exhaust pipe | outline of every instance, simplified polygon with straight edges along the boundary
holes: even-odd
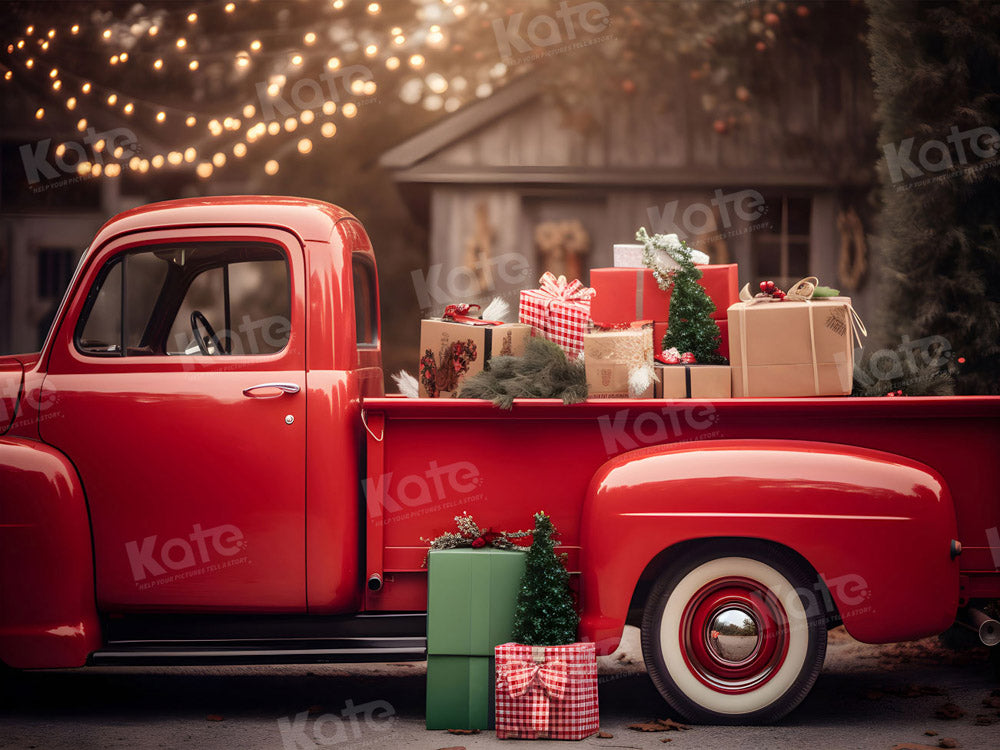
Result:
[[[984,612],[976,608],[968,607],[967,612],[973,628],[977,632],[981,642],[985,645],[989,647],[995,646],[1000,643],[1000,622],[992,618]]]

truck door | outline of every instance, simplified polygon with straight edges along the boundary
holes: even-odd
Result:
[[[91,259],[54,339],[42,396],[41,438],[69,455],[82,477],[92,521],[99,606],[106,611],[149,610],[294,612],[305,610],[305,276],[302,246],[295,236],[278,230],[228,227],[147,232],[113,241]]]

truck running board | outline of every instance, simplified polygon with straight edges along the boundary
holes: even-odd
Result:
[[[121,642],[112,644],[92,654],[89,661],[93,666],[122,665],[240,665],[273,664],[348,663],[398,661],[418,661],[426,658],[426,638],[389,638],[288,639],[272,640],[185,642]]]
[[[426,658],[426,616],[422,613],[379,613],[341,616],[271,615],[189,615],[167,614],[149,615],[127,614],[107,616],[103,624],[106,640],[104,647],[90,655],[89,664],[96,665],[222,665],[348,663],[422,660]]]

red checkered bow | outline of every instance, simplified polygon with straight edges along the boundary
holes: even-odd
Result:
[[[565,699],[569,684],[568,668],[566,663],[558,661],[544,664],[539,664],[523,661],[519,661],[504,665],[501,680],[506,684],[507,692],[513,697],[519,697],[526,694],[533,683],[537,683],[550,699],[559,700]]]
[[[552,301],[558,300],[567,301],[589,301],[595,293],[593,289],[586,287],[577,279],[567,283],[566,277],[561,275],[557,278],[550,272],[546,271],[540,279],[540,289],[552,297]]]

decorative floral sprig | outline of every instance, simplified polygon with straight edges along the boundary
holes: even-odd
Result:
[[[645,228],[641,227],[637,232],[636,239],[643,244],[643,264],[651,270],[660,288],[667,291],[673,283],[676,269],[668,269],[658,260],[656,251],[660,251],[679,263],[681,258],[691,259],[692,249],[684,240],[679,239],[678,234],[656,234],[650,237]]]
[[[525,545],[518,544],[514,540],[532,536],[532,531],[495,531],[491,528],[482,529],[467,512],[463,510],[462,514],[454,517],[458,530],[457,532],[446,532],[433,539],[421,538],[421,542],[429,543],[431,550],[443,550],[461,548],[477,548],[490,547],[503,550],[523,549]],[[424,566],[427,562],[425,556]]]

